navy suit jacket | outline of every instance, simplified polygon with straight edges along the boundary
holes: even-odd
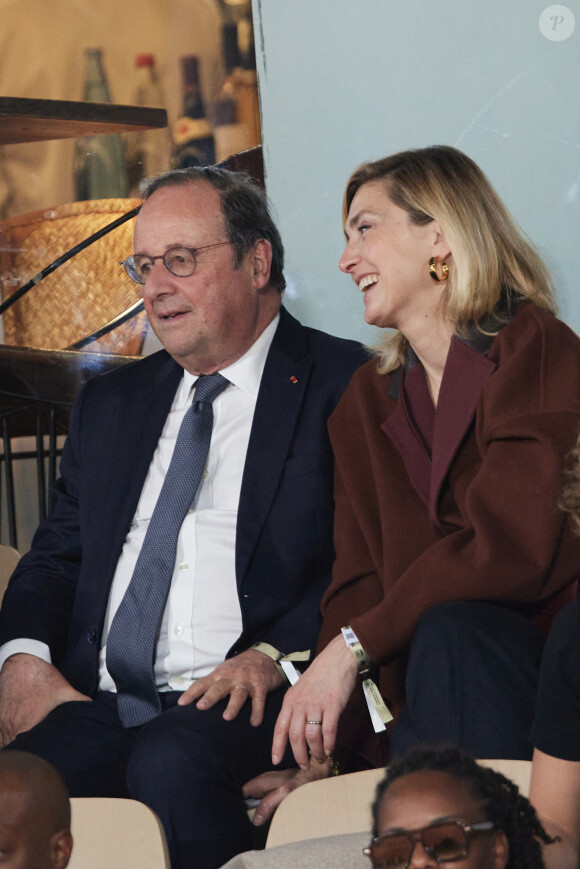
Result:
[[[38,528],[30,552],[24,556],[12,577],[0,613],[0,643],[19,637],[38,639],[50,647],[53,662],[77,690],[93,696],[98,687],[98,660],[104,619],[113,575],[156,447],[182,375],[182,369],[164,350],[87,383],[73,409],[51,516]],[[319,628],[319,603],[329,581],[333,556],[333,463],[326,422],[356,369],[367,357],[359,344],[304,327],[282,308],[280,322],[269,351],[259,391],[241,486],[236,543],[236,575],[243,622],[242,633],[227,655],[233,655],[261,639],[286,652],[314,648]]]

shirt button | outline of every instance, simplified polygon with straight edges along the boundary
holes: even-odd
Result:
[[[183,563],[179,565],[179,571],[184,572],[188,570],[189,570],[189,565],[185,563]]]
[[[184,689],[188,687],[190,681],[183,677],[179,677],[176,681],[179,687]]]
[[[195,510],[194,508],[190,508],[188,511],[188,514],[192,514],[196,511]]]
[[[176,636],[181,637],[183,634],[184,629],[183,628],[183,627],[179,625],[175,627],[174,632]]]
[[[207,479],[208,475],[209,477],[209,471],[208,473],[207,469],[203,471],[203,479]]]

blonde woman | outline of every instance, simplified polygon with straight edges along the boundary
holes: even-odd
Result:
[[[319,654],[294,687],[287,692],[274,736],[273,759],[279,761],[288,738],[302,771],[248,784],[246,791],[261,794],[278,784],[257,811],[260,821],[297,780],[328,773],[327,759],[338,743],[368,765],[384,763],[389,739],[372,728],[366,701],[386,724],[393,753],[416,741],[452,739],[482,757],[529,757],[528,738],[543,636],[532,620],[572,583],[578,571],[580,544],[565,527],[557,505],[565,459],[580,425],[580,340],[554,314],[556,308],[550,273],[473,160],[454,148],[440,146],[404,152],[359,167],[347,183],[343,215],[346,247],[339,264],[361,294],[365,321],[386,330],[375,359],[357,371],[328,425],[335,455],[335,562],[332,582],[324,598]],[[369,672],[359,679],[357,660]]]

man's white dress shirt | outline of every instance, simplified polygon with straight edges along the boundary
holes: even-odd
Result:
[[[237,514],[246,455],[259,387],[266,359],[279,319],[278,314],[243,357],[219,372],[231,383],[213,402],[214,423],[207,465],[194,504],[183,522],[178,539],[175,565],[169,594],[162,620],[155,664],[156,683],[160,690],[185,690],[194,680],[212,672],[242,632],[242,621],[235,574],[235,555]],[[113,579],[105,618],[100,655],[99,690],[116,691],[115,685],[106,668],[106,642],[111,622],[128,586],[171,459],[182,420],[193,399],[197,377],[184,371],[150,466],[142,491]],[[0,650],[0,667],[11,654],[27,651],[51,662],[49,647],[37,640],[17,639],[4,644]]]

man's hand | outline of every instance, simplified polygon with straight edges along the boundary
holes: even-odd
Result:
[[[245,784],[243,788],[243,794],[245,798],[261,798],[260,802],[256,808],[253,818],[254,825],[259,826],[266,822],[273,814],[275,810],[285,797],[302,784],[328,777],[330,773],[330,766],[328,760],[321,764],[311,757],[309,768],[305,770],[298,768],[264,773],[254,778]]]
[[[357,663],[351,651],[340,634],[320,653],[294,686],[287,691],[275,726],[272,750],[272,762],[277,765],[282,759],[288,738],[291,744],[296,762],[304,772],[309,769],[309,752],[320,764],[331,754],[334,748],[339,717],[344,709],[355,686],[357,674]]]
[[[197,708],[204,710],[211,708],[217,701],[229,695],[230,699],[222,716],[227,720],[234,720],[247,699],[251,698],[252,709],[250,724],[255,727],[262,723],[266,697],[268,693],[284,685],[284,677],[278,670],[273,660],[265,654],[255,649],[249,649],[233,658],[225,660],[209,675],[198,680],[183,693],[178,701],[178,705],[186,705],[198,699]]]
[[[88,701],[92,699],[75,690],[54,666],[33,655],[19,653],[12,656],[6,660],[0,673],[0,747],[7,745],[19,734],[30,729],[42,720],[57,706],[69,701]]]

